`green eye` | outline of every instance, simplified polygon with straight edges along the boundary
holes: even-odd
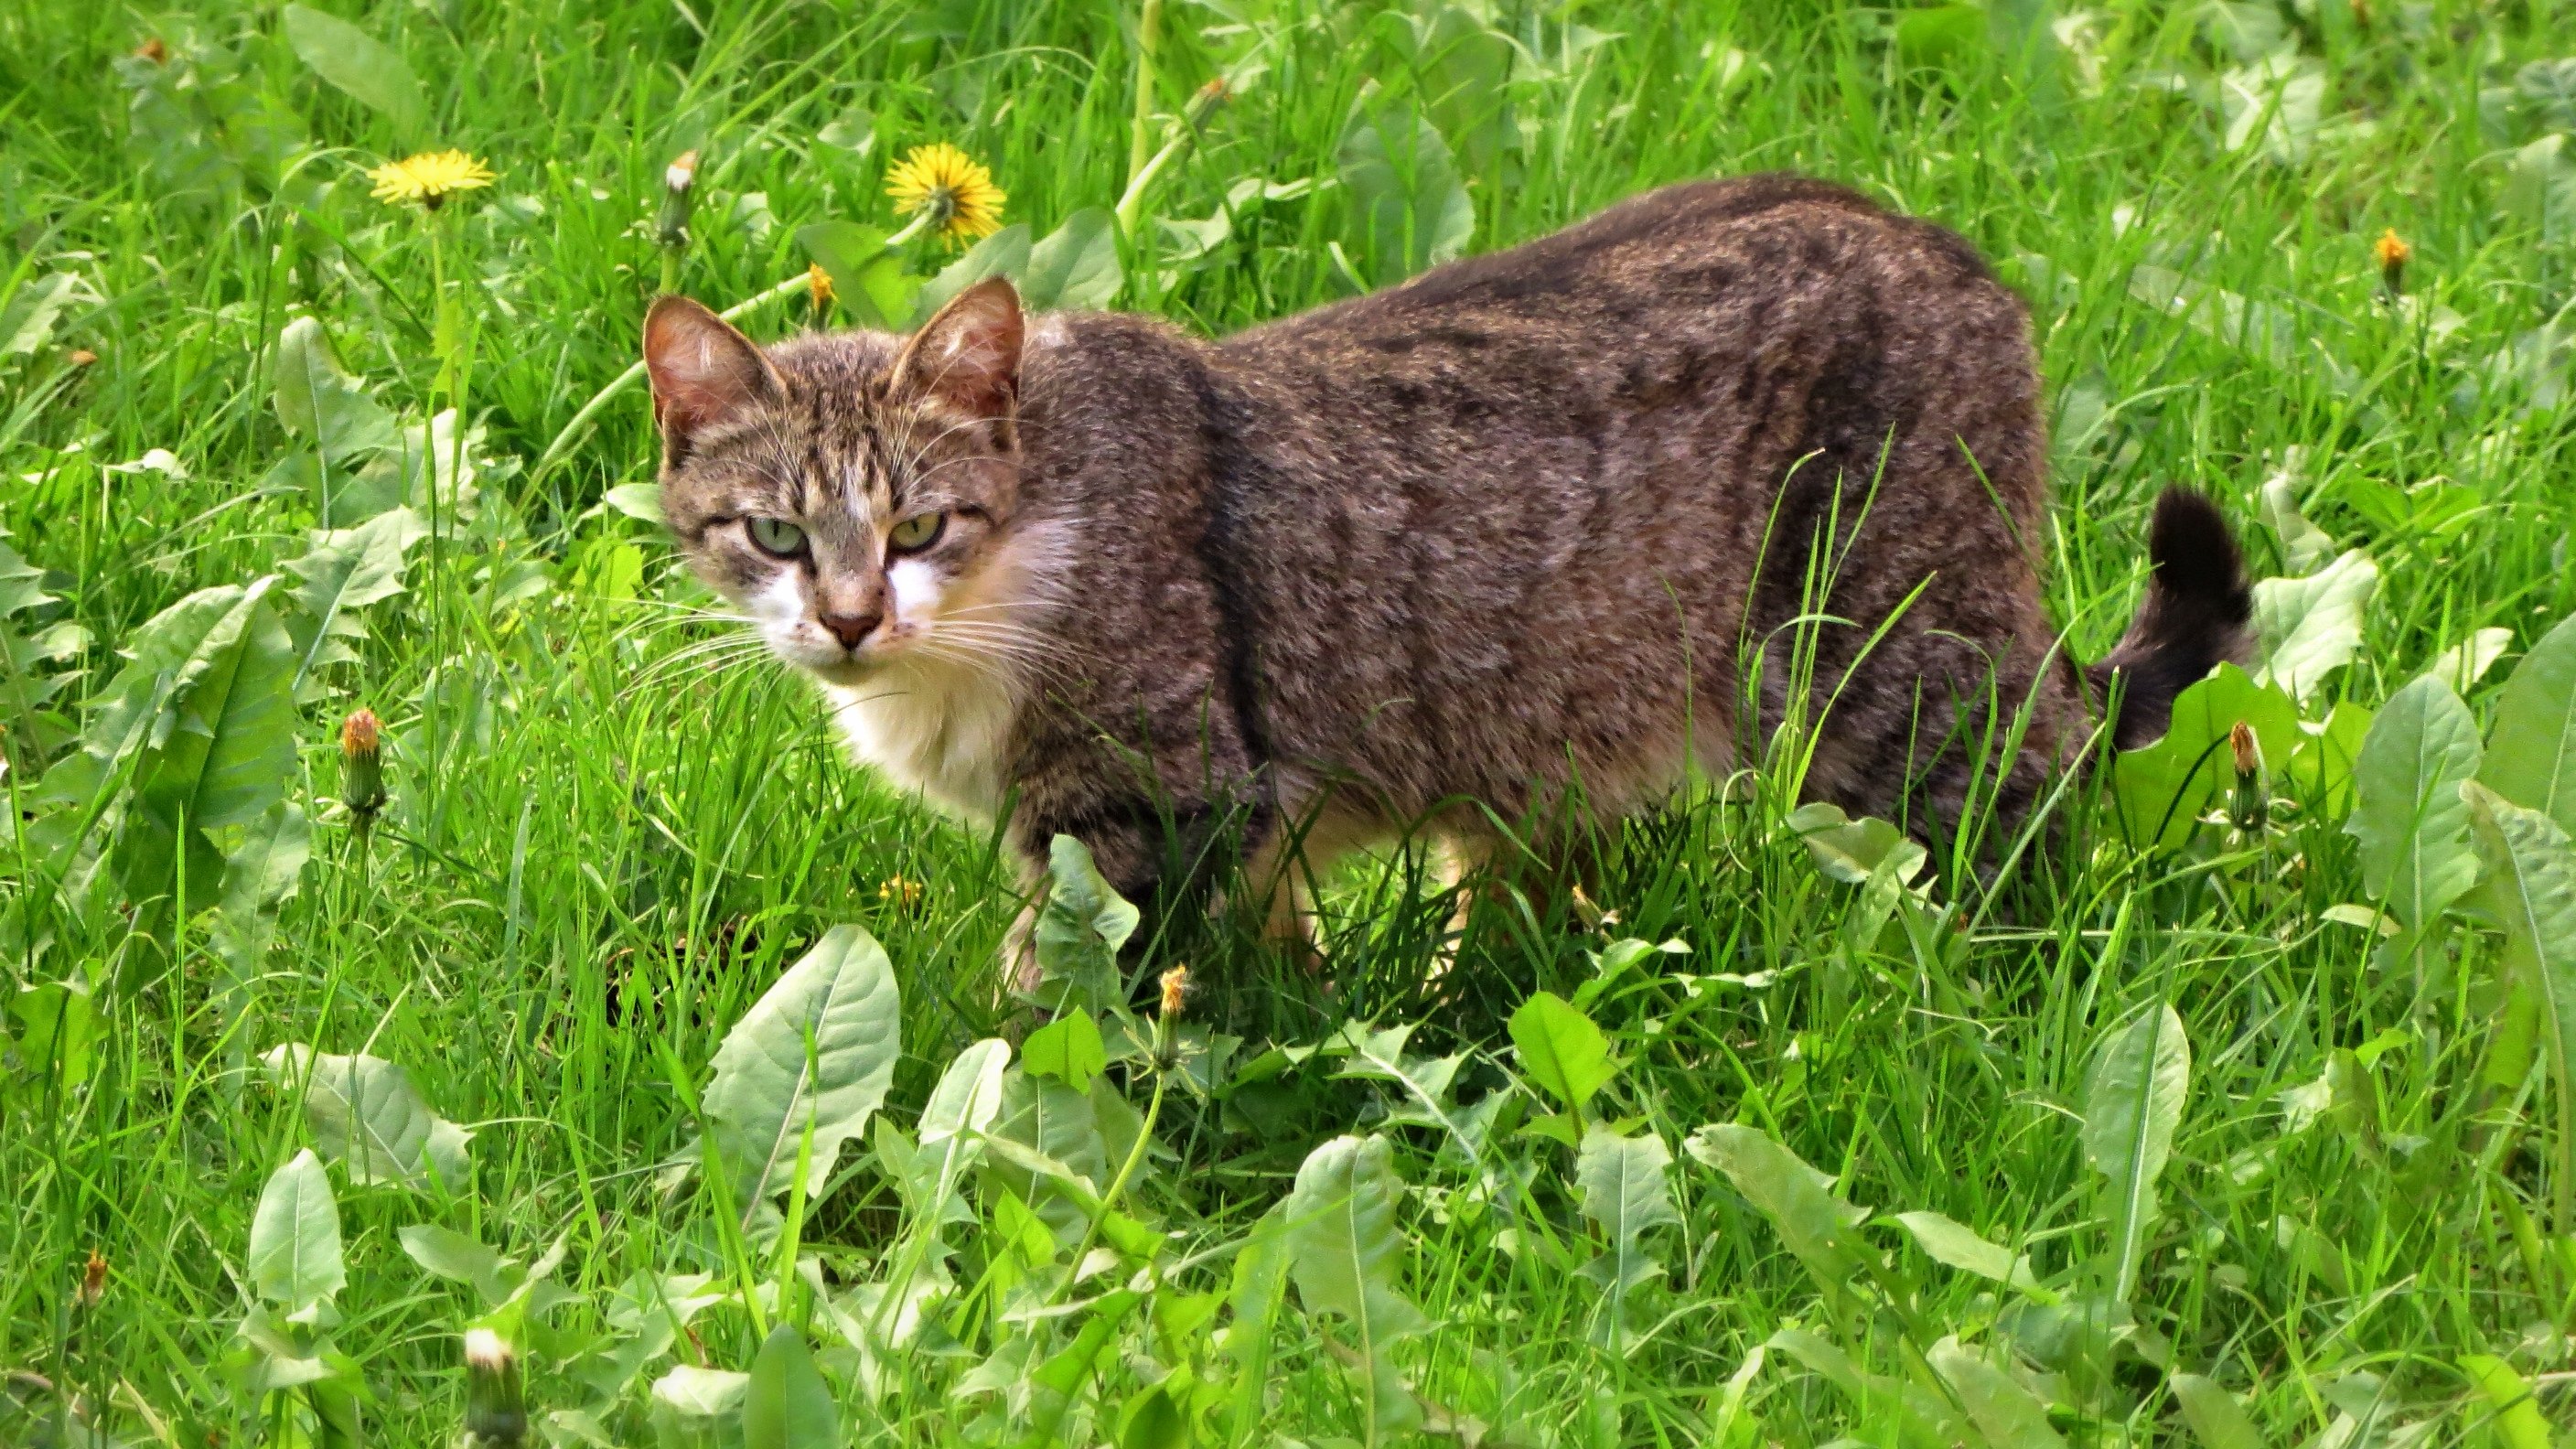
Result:
[[[746,520],[747,532],[754,543],[766,552],[782,557],[794,556],[805,547],[805,533],[799,526],[786,520],[768,517],[754,517]]]
[[[947,514],[942,513],[928,513],[914,516],[897,523],[889,533],[889,543],[894,550],[902,552],[916,552],[927,548],[937,542],[944,532]]]

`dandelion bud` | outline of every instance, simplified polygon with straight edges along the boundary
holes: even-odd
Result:
[[[386,801],[381,768],[381,724],[371,710],[362,707],[348,715],[341,731],[343,803],[362,821],[370,820]]]
[[[491,1328],[473,1328],[463,1336],[468,1383],[465,1430],[469,1443],[488,1446],[517,1446],[525,1440],[527,1421],[519,1364],[511,1344]]]
[[[809,266],[807,277],[811,309],[817,318],[827,313],[835,298],[833,285],[829,274],[818,262]]]
[[[65,353],[65,360],[71,366],[77,368],[86,368],[95,364],[98,360],[98,354],[86,348],[74,348]]]
[[[1188,987],[1188,970],[1186,966],[1176,966],[1160,976],[1160,1015],[1165,1018],[1175,1018],[1181,1012]]]
[[[95,1307],[103,1297],[109,1270],[108,1262],[94,1247],[89,1253],[83,1269],[82,1280],[76,1291],[76,1303],[84,1310]]]
[[[2235,773],[2235,785],[2228,807],[2231,823],[2242,832],[2253,834],[2265,829],[2268,815],[2268,801],[2264,778],[2264,763],[2259,742],[2248,723],[2239,720],[2231,729],[2228,742]]]
[[[156,65],[165,63],[167,59],[167,47],[164,41],[157,36],[146,39],[132,54],[137,58]]]
[[[2387,294],[2392,298],[2402,296],[2405,269],[2411,257],[2411,246],[2392,229],[2387,229],[2374,245],[2373,250]]]
[[[687,245],[689,219],[698,153],[692,150],[683,153],[667,166],[664,178],[665,194],[657,226],[657,242],[664,248],[676,250]]]

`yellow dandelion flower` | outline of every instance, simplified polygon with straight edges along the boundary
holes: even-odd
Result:
[[[994,185],[989,170],[952,144],[940,143],[914,148],[888,174],[887,193],[905,215],[928,215],[931,227],[951,242],[978,239],[998,231],[1006,193]]]
[[[487,187],[496,175],[476,159],[457,149],[443,152],[425,152],[369,170],[367,175],[374,183],[373,198],[393,204],[416,203],[434,211],[453,193]]]

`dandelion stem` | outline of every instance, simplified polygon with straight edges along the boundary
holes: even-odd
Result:
[[[1134,88],[1134,109],[1131,121],[1129,176],[1129,191],[1133,190],[1148,166],[1152,151],[1151,132],[1156,81],[1161,9],[1161,0],[1141,0],[1137,31]]]
[[[1147,195],[1165,172],[1190,152],[1196,144],[1200,125],[1211,111],[1230,94],[1223,81],[1215,81],[1200,89],[1185,110],[1180,126],[1148,160],[1134,170],[1114,212],[1121,235],[1133,238]]]

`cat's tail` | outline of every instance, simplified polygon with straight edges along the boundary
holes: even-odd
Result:
[[[2152,574],[2137,615],[2113,652],[2086,671],[2098,697],[2118,699],[2112,737],[2120,749],[2138,748],[2164,735],[2175,698],[2222,662],[2245,663],[2250,645],[2251,596],[2233,534],[2215,504],[2201,493],[2177,486],[2162,493],[2155,506],[2148,542]]]

